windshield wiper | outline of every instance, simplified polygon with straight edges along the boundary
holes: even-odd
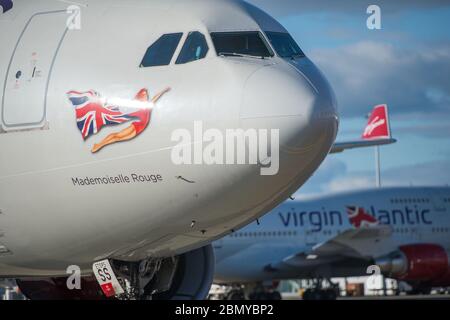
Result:
[[[241,57],[261,59],[265,59],[265,57],[263,56],[257,56],[253,55],[245,54],[230,52],[221,52],[220,51],[219,56],[227,57],[225,56]]]

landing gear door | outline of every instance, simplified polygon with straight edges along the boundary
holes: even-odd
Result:
[[[3,98],[1,102],[2,120],[0,132],[4,132],[46,128],[47,124],[46,120],[47,94],[53,66],[60,46],[66,33],[68,14],[64,11],[55,11],[34,14],[25,25],[14,50],[7,70],[6,81],[3,90]]]

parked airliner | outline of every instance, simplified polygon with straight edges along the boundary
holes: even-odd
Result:
[[[436,286],[450,286],[450,188],[398,187],[341,193],[304,201],[287,201],[272,211],[260,221],[260,225],[255,223],[215,243],[217,261],[216,276],[216,283],[241,283],[254,284],[274,280],[343,277],[368,275],[367,268],[372,265],[377,266],[382,273],[389,277],[407,282],[417,291],[425,292]]]
[[[22,291],[31,299],[72,298],[94,299],[126,293],[131,297],[200,299],[206,296],[213,278],[214,258],[211,242],[255,220],[279,204],[304,184],[330,152],[363,145],[357,144],[334,144],[339,124],[335,96],[325,77],[306,56],[284,27],[263,11],[241,0],[85,0],[69,1],[47,0],[0,0],[0,105],[0,277],[17,278]],[[204,127],[224,131],[228,129],[279,130],[279,169],[276,175],[266,176],[260,174],[261,165],[177,165],[172,161],[171,152],[176,144],[170,137],[175,129],[191,129],[195,121],[201,121]],[[78,266],[84,276],[81,290],[69,290],[66,283],[67,269]],[[104,283],[103,270],[114,276]],[[369,144],[389,143],[384,139]]]

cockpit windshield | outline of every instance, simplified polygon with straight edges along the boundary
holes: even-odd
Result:
[[[273,32],[266,32],[267,37],[275,50],[280,57],[285,58],[290,58],[305,57],[305,55],[298,45],[289,33]]]
[[[274,56],[260,32],[216,32],[211,34],[212,40],[219,56],[246,56],[264,58]]]

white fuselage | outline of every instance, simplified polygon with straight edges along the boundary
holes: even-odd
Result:
[[[307,201],[287,201],[273,210],[260,220],[260,225],[255,223],[215,243],[217,265],[216,270],[216,281],[220,283],[254,282],[278,279],[293,279],[325,276],[332,277],[365,275],[366,268],[375,259],[389,254],[397,250],[400,246],[422,243],[439,245],[446,250],[450,250],[450,188],[385,188],[354,192],[350,192],[312,199]],[[312,254],[317,246],[331,241],[347,231],[355,229],[347,211],[348,207],[363,208],[365,212],[378,220],[379,225],[391,227],[392,235],[385,237],[355,237],[345,242],[345,250],[337,242],[333,250],[327,250],[325,258],[320,256],[307,260],[301,265],[282,268],[278,271],[268,267],[282,264],[287,259],[300,255]],[[365,227],[362,219],[356,219],[358,228]]]
[[[0,276],[41,276],[64,275],[67,267],[74,264],[89,272],[93,262],[107,258],[136,261],[149,257],[169,257],[200,247],[236,228],[241,227],[270,210],[302,185],[324,160],[336,136],[338,121],[333,93],[322,75],[306,57],[293,61],[276,56],[265,59],[218,56],[210,37],[210,32],[239,30],[287,32],[276,21],[252,6],[239,1],[107,1],[99,0],[81,1],[81,29],[67,30],[67,3],[51,0],[27,1],[16,0],[12,9],[0,17],[0,41],[0,148]],[[277,175],[262,176],[258,165],[174,165],[170,153],[176,143],[171,140],[172,131],[181,128],[192,130],[195,121],[201,121],[206,128],[227,129],[280,129],[280,167]],[[83,141],[75,119],[75,112],[66,95],[71,90],[81,91],[94,90],[111,99],[131,99],[143,87],[153,95],[167,87],[171,89],[155,105],[149,127],[138,138],[109,146],[94,155],[90,148],[112,132],[107,129]],[[182,31],[183,37],[169,66],[140,68],[139,64],[148,47],[163,34]],[[181,65],[173,63],[190,31],[201,31],[205,36],[210,50],[204,59]],[[116,182],[79,185],[75,180],[105,179]],[[130,124],[122,124],[115,129],[125,128]]]

